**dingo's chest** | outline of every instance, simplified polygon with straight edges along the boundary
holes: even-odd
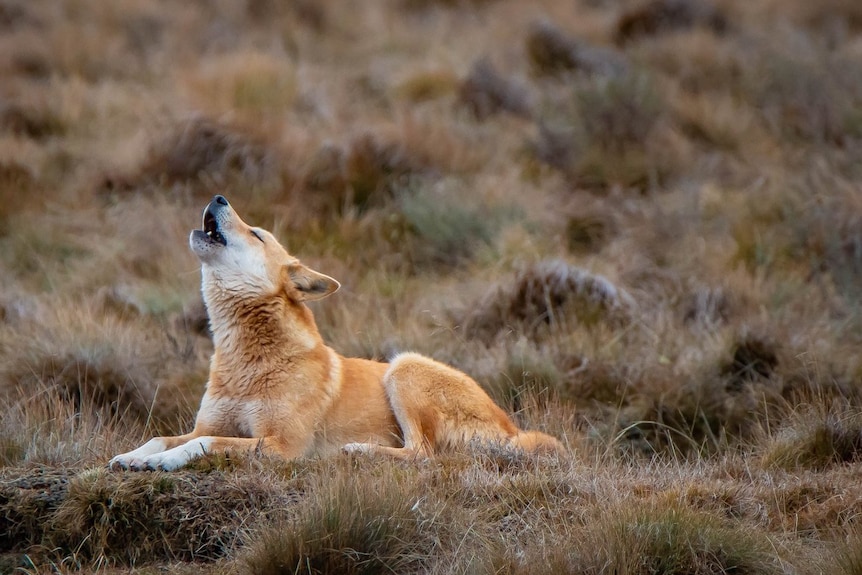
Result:
[[[260,437],[264,430],[271,427],[271,413],[263,401],[228,397],[214,398],[206,394],[202,401],[198,416],[198,423],[212,430],[210,434],[226,435],[240,437]]]

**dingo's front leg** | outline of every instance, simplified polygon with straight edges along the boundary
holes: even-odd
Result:
[[[260,438],[245,438],[204,436],[155,438],[137,450],[114,457],[108,465],[113,469],[152,470],[171,471],[184,466],[193,459],[210,452],[247,451],[261,450],[265,452],[278,454],[287,459],[293,458],[302,454],[304,450],[300,445],[289,448],[281,438],[272,436]],[[170,442],[166,449],[160,448]],[[178,442],[181,438],[185,441]]]
[[[141,470],[146,468],[145,460],[155,454],[161,453],[180,445],[184,444],[190,440],[192,436],[187,434],[182,436],[162,437],[157,437],[153,438],[140,447],[132,451],[114,457],[108,462],[108,467],[115,470],[122,469]]]
[[[211,450],[214,438],[209,436],[197,437],[177,446],[167,450],[161,450],[146,456],[141,461],[142,465],[140,469],[171,471],[183,467],[193,459],[203,455]]]

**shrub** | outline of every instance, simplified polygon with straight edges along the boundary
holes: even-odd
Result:
[[[571,324],[591,325],[599,321],[619,322],[625,320],[634,303],[630,295],[605,278],[558,260],[550,260],[527,267],[516,274],[510,284],[500,286],[488,294],[463,321],[466,336],[490,340],[505,330],[534,337],[548,327]]]
[[[0,160],[0,239],[9,232],[9,222],[12,217],[21,214],[26,210],[36,206],[42,194],[34,173],[28,167],[17,162]]]
[[[366,131],[354,137],[345,145],[324,143],[308,163],[303,179],[303,185],[309,192],[304,196],[328,211],[363,211],[388,204],[397,196],[399,191],[407,187],[411,178],[419,178],[433,171],[430,159],[419,152],[413,150],[402,140]]]
[[[645,36],[651,36],[676,30],[698,27],[708,28],[716,32],[724,32],[728,26],[727,17],[709,0],[645,0],[622,12],[616,24],[616,40],[621,44]]]
[[[476,251],[492,243],[498,231],[507,223],[516,219],[520,215],[515,208],[503,205],[490,205],[481,201],[478,197],[467,195],[464,183],[454,179],[446,179],[433,183],[416,181],[414,187],[406,186],[398,193],[397,210],[411,240],[407,246],[402,245],[401,249],[408,254],[414,265],[455,265],[473,256]]]
[[[790,57],[785,49],[766,50],[753,67],[748,68],[747,82],[755,103],[761,112],[767,126],[776,136],[807,144],[834,144],[843,145],[862,134],[862,124],[857,110],[862,102],[862,76],[850,60],[813,49],[806,51],[797,48]]]
[[[203,177],[216,182],[223,182],[231,173],[236,173],[251,181],[261,181],[275,169],[275,159],[267,148],[240,130],[202,118],[197,118],[189,121],[154,148],[150,160],[141,170],[142,174],[159,180],[163,179],[170,183],[193,181]]]
[[[777,347],[774,343],[765,338],[750,334],[746,334],[733,344],[731,352],[731,357],[721,368],[721,374],[728,378],[726,386],[731,390],[738,390],[747,382],[755,381],[760,378],[771,378],[779,364]]]
[[[628,65],[623,54],[610,49],[592,46],[583,41],[568,36],[560,29],[545,19],[532,25],[526,41],[527,54],[533,71],[540,75],[556,75],[566,72],[579,72],[604,76],[615,76],[623,73]]]
[[[630,72],[617,77],[603,78],[576,87],[571,109],[556,112],[562,119],[540,121],[538,139],[535,145],[535,152],[539,159],[558,169],[577,185],[593,189],[610,190],[616,187],[645,191],[661,183],[678,168],[676,161],[679,152],[665,129],[667,123],[665,103],[652,79],[643,73]],[[555,127],[551,128],[549,121],[554,121]]]
[[[426,160],[413,153],[402,143],[396,140],[387,140],[369,132],[358,136],[350,142],[344,161],[345,177],[349,190],[351,202],[360,208],[380,203],[384,200],[391,198],[395,192],[408,176],[420,174],[428,168]]]
[[[39,140],[53,136],[62,135],[66,130],[66,126],[60,117],[46,106],[41,107],[8,103],[0,106],[0,132],[9,132],[13,134]]]
[[[492,115],[502,112],[507,112],[516,116],[527,117],[531,115],[530,105],[527,92],[523,87],[500,75],[488,59],[482,59],[473,64],[470,72],[461,85],[459,92],[459,101],[479,120],[485,119]]]

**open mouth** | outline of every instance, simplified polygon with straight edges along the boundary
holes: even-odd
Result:
[[[215,217],[208,208],[203,215],[203,230],[210,241],[226,246],[226,240],[222,233],[219,230],[217,221]]]

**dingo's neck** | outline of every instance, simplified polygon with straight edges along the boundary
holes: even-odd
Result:
[[[281,294],[265,295],[244,295],[213,287],[206,286],[203,291],[216,350],[255,364],[277,357],[281,359],[300,353],[308,352],[323,343],[311,312],[304,304],[291,301]]]

